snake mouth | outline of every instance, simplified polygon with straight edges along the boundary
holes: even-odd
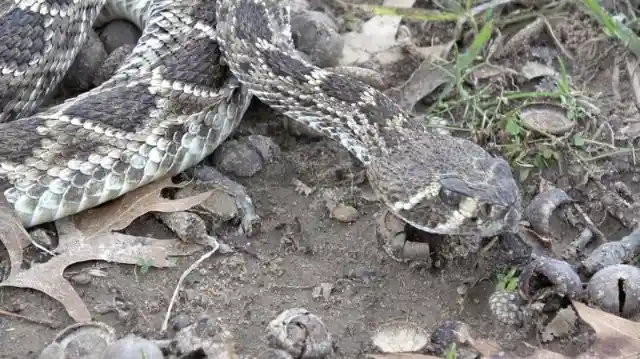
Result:
[[[468,212],[459,208],[452,212],[446,221],[430,225],[426,223],[421,223],[420,218],[408,215],[410,212],[393,210],[392,207],[388,207],[395,215],[409,225],[423,232],[445,235],[467,236],[492,237],[504,233],[512,233],[517,232],[521,215],[519,208],[516,204],[506,208],[504,206],[499,212],[493,211],[487,213],[480,211]],[[496,213],[500,213],[499,217]]]
[[[519,225],[521,215],[518,206],[513,205],[506,210],[501,218],[495,218],[488,221],[477,217],[469,219],[473,222],[477,223],[478,233],[481,237],[492,237],[504,233],[511,233],[516,232]]]

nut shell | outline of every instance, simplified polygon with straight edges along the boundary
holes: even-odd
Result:
[[[519,291],[521,296],[525,299],[533,299],[538,300],[550,294],[554,294],[567,297],[571,299],[580,299],[584,293],[582,282],[579,276],[570,264],[564,261],[542,256],[533,261],[525,267],[519,278]]]
[[[423,350],[429,343],[429,339],[428,333],[417,325],[406,321],[394,321],[381,325],[372,337],[372,342],[375,347],[382,352],[388,353],[417,352]]]
[[[640,268],[628,265],[620,264],[607,267],[594,274],[587,286],[587,290],[590,301],[604,311],[624,317],[630,317],[640,312]]]
[[[304,308],[292,308],[284,311],[271,321],[267,329],[267,339],[271,345],[275,348],[284,350],[296,358],[303,359],[318,359],[326,357],[330,355],[334,352],[335,344],[334,340],[321,319]]]
[[[499,322],[506,325],[516,326],[520,326],[523,324],[524,312],[524,300],[516,293],[500,290],[498,290],[492,294],[489,299],[489,306],[491,311]]]

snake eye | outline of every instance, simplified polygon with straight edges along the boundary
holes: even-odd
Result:
[[[446,204],[452,206],[457,206],[461,203],[462,198],[461,194],[458,193],[444,188],[442,188],[439,193],[439,195],[442,201]]]

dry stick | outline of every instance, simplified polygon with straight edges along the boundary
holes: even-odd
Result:
[[[0,310],[0,316],[12,317],[15,318],[24,320],[28,322],[43,325],[48,327],[52,329],[56,329],[60,326],[52,322],[44,320],[35,319],[11,312],[3,310]]]
[[[169,319],[174,305],[177,299],[178,294],[180,290],[182,283],[187,276],[194,270],[205,260],[212,256],[216,252],[217,252],[220,246],[216,240],[213,245],[213,249],[208,252],[204,254],[196,261],[187,268],[182,274],[179,279],[170,301],[161,329],[162,334],[167,330],[168,324]]]

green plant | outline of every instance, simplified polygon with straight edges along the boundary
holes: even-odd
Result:
[[[147,260],[143,258],[140,258],[136,264],[139,269],[140,273],[144,275],[145,274],[146,274],[153,265],[153,261],[151,260]]]
[[[506,273],[498,273],[497,276],[498,282],[496,286],[496,290],[511,292],[517,291],[518,283],[517,268],[512,268]]]
[[[457,347],[455,342],[453,343],[451,343],[447,351],[446,352],[446,358],[449,359],[456,359],[457,355],[456,356],[456,351]]]

